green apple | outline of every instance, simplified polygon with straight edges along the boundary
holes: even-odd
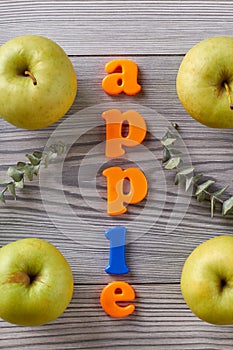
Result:
[[[73,279],[71,270],[69,264],[59,250],[47,241],[36,238],[26,238],[7,244],[0,249],[0,317],[11,323],[24,326],[35,326],[50,322],[60,316],[68,306],[71,300],[73,292]]]
[[[220,36],[206,39],[200,42],[191,48],[185,56],[180,65],[178,72],[176,81],[177,93],[181,103],[186,110],[194,119],[207,126],[215,128],[233,128],[233,37],[225,36]]]
[[[71,61],[61,47],[53,41],[47,38],[35,35],[24,35],[11,39],[0,47],[0,116],[10,123],[18,127],[28,129],[38,129],[46,127],[52,124],[65,115],[73,103],[77,92],[77,81],[75,72]]]
[[[218,236],[208,240],[198,246],[189,256],[185,262],[181,277],[181,290],[185,301],[196,316],[209,323],[222,325],[233,324],[233,236]]]

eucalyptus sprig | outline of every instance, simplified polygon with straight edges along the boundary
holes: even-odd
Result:
[[[38,175],[41,164],[45,164],[43,165],[47,168],[51,160],[63,154],[66,150],[66,146],[61,142],[57,143],[59,144],[55,144],[48,147],[43,151],[35,151],[31,154],[27,154],[25,155],[28,160],[27,162],[21,162],[23,161],[18,162],[15,166],[10,166],[7,171],[8,179],[0,179],[0,189],[1,187],[0,196],[0,201],[6,204],[6,194],[11,194],[15,200],[16,198],[16,189],[23,189],[25,185],[25,181],[26,177],[29,181],[33,181],[34,176]]]
[[[161,141],[163,148],[163,156],[162,161],[166,170],[176,169],[176,173],[174,182],[177,185],[182,181],[185,187],[185,191],[189,190],[192,185],[194,190],[194,195],[199,202],[204,202],[202,201],[208,200],[210,204],[211,217],[213,217],[216,209],[216,204],[220,204],[222,215],[224,216],[232,212],[233,208],[233,196],[230,196],[228,199],[224,200],[221,197],[226,190],[230,186],[226,186],[216,191],[211,190],[211,186],[216,182],[212,179],[203,180],[203,173],[195,173],[195,167],[185,167],[182,160],[182,154],[176,149],[177,133],[176,129],[178,128],[178,124],[171,124],[171,127],[169,128]]]

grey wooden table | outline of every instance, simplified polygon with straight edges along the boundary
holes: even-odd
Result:
[[[182,266],[189,253],[201,242],[216,235],[232,233],[232,215],[223,218],[218,210],[214,218],[210,218],[209,203],[198,203],[192,196],[184,212],[182,207],[177,211],[182,219],[178,224],[174,222],[172,231],[165,230],[177,199],[177,188],[174,184],[174,172],[162,171],[166,184],[166,198],[159,220],[154,220],[155,203],[150,202],[149,215],[140,215],[140,225],[134,224],[135,235],[126,247],[126,259],[131,272],[123,276],[110,276],[104,272],[109,256],[109,243],[104,237],[105,222],[102,213],[96,206],[101,197],[106,198],[105,184],[99,175],[98,189],[100,196],[88,192],[88,182],[86,186],[86,202],[80,194],[77,182],[77,175],[83,160],[95,164],[95,154],[91,151],[104,137],[102,128],[97,126],[77,140],[67,156],[63,174],[64,190],[67,202],[71,205],[73,212],[71,218],[62,212],[63,208],[53,196],[50,203],[59,214],[59,219],[46,204],[43,195],[45,190],[37,179],[27,183],[24,190],[18,193],[16,202],[9,198],[6,205],[0,205],[0,225],[1,245],[24,237],[39,237],[49,241],[59,248],[71,265],[74,274],[75,286],[72,302],[63,315],[49,324],[39,327],[19,327],[0,321],[0,349],[120,349],[206,349],[233,349],[233,328],[229,326],[214,326],[201,321],[193,315],[186,305],[181,295],[179,283]],[[197,170],[216,180],[216,188],[229,184],[228,195],[233,194],[232,175],[232,130],[220,130],[210,129],[196,122],[187,115],[178,100],[175,85],[176,75],[183,56],[194,44],[207,37],[219,35],[233,35],[233,1],[154,1],[150,0],[86,1],[14,1],[6,0],[0,2],[0,45],[15,36],[31,33],[47,36],[62,46],[69,56],[76,70],[79,87],[77,97],[74,104],[64,119],[79,115],[83,109],[101,103],[135,103],[154,110],[168,120],[179,124],[179,132],[188,149],[192,163]],[[25,158],[25,153],[44,148],[51,135],[63,121],[38,131],[29,131],[16,128],[0,119],[0,176],[4,175],[8,167]],[[102,89],[101,83],[106,74],[103,68],[107,62],[116,58],[128,58],[137,63],[142,92],[132,97],[124,95],[116,96],[107,95]],[[108,317],[101,308],[99,298],[101,291],[108,282],[120,279],[126,281],[134,287],[136,294],[136,311],[126,318],[116,319]],[[150,146],[155,152],[157,161],[161,160],[161,148],[156,142]],[[139,204],[135,210],[138,215],[142,209]],[[81,224],[73,220],[74,216],[81,219]],[[181,190],[180,196],[185,203],[185,195]],[[110,226],[115,222],[111,218],[108,222]]]

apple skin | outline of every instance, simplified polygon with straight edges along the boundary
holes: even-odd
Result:
[[[194,314],[206,322],[214,324],[223,325],[233,324],[233,236],[217,236],[206,241],[199,245],[188,257],[183,267],[181,278],[181,290],[185,301]]]
[[[73,103],[76,96],[77,88],[77,81],[75,72],[72,63],[62,48],[53,41],[45,37],[34,35],[24,35],[11,39],[0,47],[0,116],[10,123],[20,128],[31,129],[38,129],[46,127],[52,124],[65,115]],[[33,85],[33,81],[29,76],[25,76],[25,71],[29,71],[36,79],[37,84]]]
[[[61,315],[67,307],[71,300],[73,292],[73,281],[72,272],[68,263],[58,249],[48,242],[38,238],[26,238],[7,244],[0,249],[0,317],[6,321],[15,324],[23,326],[38,326],[49,322],[55,319]]]
[[[233,128],[233,111],[230,107],[229,98],[233,101],[233,37],[225,36],[220,36],[206,39],[200,42],[191,48],[185,56],[180,65],[177,76],[176,83],[177,94],[181,103],[187,112],[195,119],[206,126],[214,128]],[[228,94],[223,82],[227,82],[230,90],[230,94]]]

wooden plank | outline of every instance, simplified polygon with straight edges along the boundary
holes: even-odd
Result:
[[[120,54],[128,55],[183,54],[195,43],[209,36],[222,35],[232,35],[232,4],[228,1],[164,1],[77,1],[17,1],[5,0],[0,3],[0,44],[17,35],[32,33],[47,36],[56,41],[71,55],[107,55]]]
[[[41,327],[17,327],[0,320],[1,329],[0,349],[87,349],[128,349],[193,350],[232,349],[233,341],[231,327],[213,326],[201,321],[193,315],[185,304],[180,291],[179,282],[182,266],[187,256],[198,244],[211,237],[221,234],[232,234],[232,216],[224,218],[218,213],[210,220],[208,204],[197,203],[193,197],[181,223],[177,226],[173,219],[174,231],[165,231],[177,197],[177,187],[173,184],[174,172],[164,171],[167,189],[166,203],[159,220],[154,224],[154,214],[158,204],[152,201],[148,212],[133,232],[127,232],[131,241],[126,247],[126,260],[131,272],[120,278],[132,284],[136,292],[136,311],[129,317],[119,320],[109,318],[100,307],[99,296],[104,285],[119,277],[107,275],[104,270],[109,258],[109,242],[105,239],[100,212],[81,199],[77,182],[77,172],[84,156],[91,165],[98,154],[86,154],[104,138],[105,129],[101,126],[88,131],[72,148],[67,157],[63,180],[67,198],[75,211],[90,227],[77,226],[68,216],[62,215],[62,207],[59,203],[57,207],[64,230],[59,230],[46,211],[42,198],[39,180],[28,182],[16,201],[8,200],[6,206],[0,206],[0,232],[2,245],[14,240],[31,236],[47,239],[58,247],[68,260],[72,267],[75,283],[74,297],[67,311],[54,322]],[[68,114],[71,118],[84,108],[101,103],[118,101],[124,104],[131,101],[150,108],[178,124],[181,136],[188,148],[192,161],[198,172],[203,172],[217,181],[216,189],[230,183],[228,195],[232,194],[232,130],[211,130],[192,120],[183,109],[178,100],[175,89],[175,79],[179,65],[186,51],[195,43],[207,37],[217,35],[232,35],[232,1],[183,1],[130,0],[66,1],[18,1],[5,0],[0,2],[0,44],[17,35],[33,33],[47,36],[59,43],[70,56],[77,72],[79,87],[77,99]],[[51,127],[37,131],[19,130],[0,119],[0,177],[4,176],[8,166],[24,158],[25,153],[44,147],[51,134],[65,118]],[[134,97],[121,96],[113,97],[106,95],[101,88],[101,81],[105,75],[104,64],[115,57],[130,57],[139,65],[139,80],[143,87],[142,92]],[[159,162],[161,161],[161,148],[157,141],[148,136],[145,145],[152,149]],[[99,173],[98,191],[106,198],[106,186]],[[101,203],[100,198],[90,193],[90,203]],[[134,206],[132,213],[140,213],[142,205]],[[142,231],[145,225],[152,226],[147,232]],[[181,192],[180,199],[187,200],[185,193]],[[184,213],[181,205],[177,213]],[[85,245],[82,240],[83,236],[89,244]],[[53,195],[51,202],[56,200]]]
[[[64,314],[54,322],[41,327],[17,327],[1,321],[1,332],[0,349],[24,349],[28,347],[33,350],[94,349],[109,348],[115,350],[120,348],[129,350],[133,349],[148,350],[152,349],[175,350],[185,349],[198,350],[214,349],[219,350],[232,348],[233,337],[229,327],[211,325],[201,321],[194,316],[185,304],[177,286],[171,285],[132,285],[136,292],[135,312],[124,319],[113,319],[106,315],[99,304],[99,296],[104,285],[88,285],[84,286],[77,284],[72,302]]]
[[[81,138],[73,147],[67,159],[64,171],[64,183],[68,199],[80,217],[85,218],[83,226],[79,226],[68,217],[60,215],[63,229],[61,233],[46,212],[41,197],[39,183],[37,179],[31,183],[27,182],[24,192],[19,193],[17,202],[9,200],[6,206],[0,206],[2,240],[2,244],[15,239],[30,236],[37,236],[47,239],[58,246],[63,251],[73,267],[75,277],[82,283],[100,283],[108,280],[108,276],[103,272],[108,260],[108,242],[104,237],[104,227],[100,212],[95,210],[78,196],[77,176],[78,168],[83,157],[105,137],[103,128],[96,128],[85,135],[85,144]],[[199,124],[192,119],[185,113],[176,96],[175,87],[175,80],[181,57],[168,57],[165,62],[163,57],[157,57],[153,60],[149,57],[131,57],[139,65],[140,73],[140,82],[143,87],[142,93],[134,97],[121,96],[113,97],[106,95],[101,89],[101,81],[105,75],[103,68],[109,58],[96,57],[82,58],[72,58],[79,82],[79,92],[74,105],[68,115],[74,115],[83,108],[103,102],[120,101],[124,104],[133,101],[151,108],[166,116],[169,120],[178,122],[180,126],[180,134],[189,148],[192,161],[198,172],[203,172],[217,181],[216,187],[220,188],[227,184],[231,185],[227,194],[232,194],[232,130],[220,130],[210,129]],[[127,233],[133,239],[127,247],[127,261],[132,273],[124,278],[134,283],[170,283],[178,283],[182,266],[186,258],[195,246],[205,240],[218,234],[232,234],[232,216],[224,218],[217,212],[216,217],[211,220],[208,204],[199,203],[193,198],[182,221],[173,232],[166,232],[166,226],[173,209],[176,199],[177,187],[173,184],[174,178],[174,172],[165,171],[164,175],[166,179],[167,197],[164,209],[161,216],[157,222],[153,223],[156,206],[153,201],[148,214],[143,217],[141,225],[135,226],[134,232]],[[5,175],[8,166],[25,159],[25,153],[44,147],[52,131],[56,129],[60,122],[46,129],[37,131],[29,131],[16,128],[1,120],[0,124],[2,129],[0,148],[1,178]],[[157,158],[161,161],[161,148],[159,142],[147,140],[147,144],[152,148]],[[106,188],[102,179],[98,186],[106,198]],[[91,203],[95,205],[101,201],[97,196],[91,196]],[[90,164],[95,163],[94,156],[90,155],[86,158]],[[147,233],[143,231],[145,225],[152,226]],[[56,211],[63,210],[57,202]],[[185,192],[181,191],[181,198],[185,199]],[[141,211],[140,206],[135,208],[135,212]],[[86,237],[86,244],[81,240]],[[167,103],[172,100],[172,104]]]

